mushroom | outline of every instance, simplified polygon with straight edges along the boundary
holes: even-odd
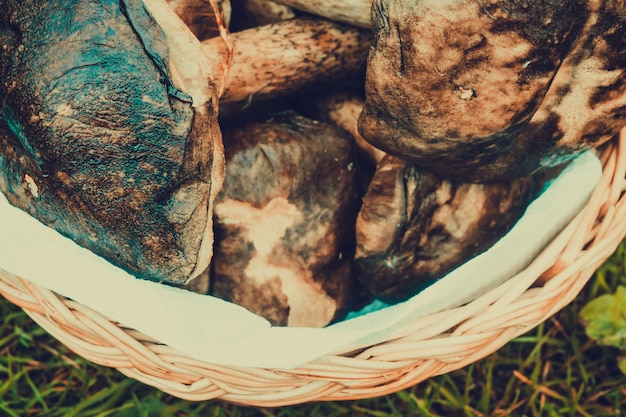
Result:
[[[223,179],[223,156],[220,131],[217,122],[217,87],[205,70],[208,64],[198,41],[172,11],[150,2],[150,12],[137,0],[94,3],[80,0],[59,2],[6,0],[0,18],[0,91],[0,189],[13,204],[113,263],[142,278],[183,283],[200,274],[208,265],[212,250],[212,204]]]
[[[352,268],[354,249],[354,228],[361,195],[356,181],[353,144],[346,132],[287,111],[265,121],[223,130],[227,164],[224,186],[217,198],[215,208],[215,253],[210,272],[211,294],[242,306],[267,319],[274,325],[322,327],[344,316],[357,294]]]
[[[356,223],[357,250],[355,256],[355,266],[357,277],[363,286],[379,299],[389,303],[404,301],[471,258],[486,250],[510,230],[521,216],[534,195],[534,178],[526,177],[505,182],[485,184],[468,183],[453,181],[422,170],[394,156],[386,155],[381,159],[365,196]]]
[[[466,181],[487,182],[529,175],[547,166],[562,164],[583,150],[602,143],[617,133],[626,121],[626,103],[623,50],[626,40],[623,28],[626,20],[622,1],[604,1],[524,2],[501,0],[476,2],[427,0],[417,1],[393,0],[375,0],[372,8],[373,42],[368,64],[366,84],[366,103],[359,122],[360,131],[367,140],[383,150],[440,174]]]
[[[232,33],[227,36],[226,41],[218,37],[212,38],[202,42],[204,53],[210,58],[215,79],[222,80],[221,102],[238,102],[256,99],[267,99],[282,95],[336,85],[340,81],[349,83],[351,78],[361,82],[364,78],[365,67],[370,44],[370,35],[369,31],[315,17],[301,17]]]

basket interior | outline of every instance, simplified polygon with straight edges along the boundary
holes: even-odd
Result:
[[[13,303],[21,307],[48,332],[78,354],[98,364],[117,368],[125,374],[181,398],[197,401],[218,398],[235,403],[263,406],[277,406],[312,401],[357,399],[388,394],[416,384],[430,377],[458,369],[490,354],[513,338],[528,331],[560,310],[576,296],[594,272],[615,250],[626,234],[626,129],[621,136],[605,146],[600,159],[603,165],[602,176],[589,201],[566,227],[518,274],[466,304],[419,317],[405,319],[385,340],[370,344],[356,344],[331,352],[295,368],[287,369],[216,364],[192,358],[171,347],[111,319],[92,309],[4,270],[0,274],[0,293]]]

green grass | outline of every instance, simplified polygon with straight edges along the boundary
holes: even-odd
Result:
[[[613,257],[601,267],[584,290],[572,304],[552,318],[529,333],[513,340],[496,353],[459,371],[431,379],[417,386],[388,396],[357,401],[324,402],[269,409],[236,406],[217,400],[195,403],[175,398],[123,376],[115,370],[94,365],[73,354],[38,327],[20,309],[0,298],[0,416],[64,416],[181,417],[204,416],[226,417],[247,416],[361,416],[365,417],[408,416],[619,416],[626,413],[626,377],[619,371],[617,364],[622,352],[615,348],[600,346],[586,336],[579,319],[579,311],[589,301],[602,294],[613,292],[618,285],[626,285],[626,247],[623,243]]]

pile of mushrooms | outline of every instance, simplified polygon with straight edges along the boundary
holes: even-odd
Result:
[[[281,326],[325,326],[376,297],[390,303],[405,300],[494,243],[514,225],[538,191],[545,171],[560,168],[581,152],[610,140],[626,123],[626,12],[622,1],[517,2],[512,0],[460,1],[418,0],[275,0],[105,0],[96,4],[82,0],[0,0],[0,189],[14,205],[137,277],[179,286],[235,302]]]

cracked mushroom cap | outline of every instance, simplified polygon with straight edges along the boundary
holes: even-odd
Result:
[[[253,123],[224,131],[227,168],[224,186],[215,203],[215,252],[211,272],[211,294],[242,306],[267,319],[274,325],[321,327],[341,317],[347,312],[356,293],[352,265],[354,250],[354,226],[360,200],[353,157],[354,151],[351,139],[341,130],[288,112],[259,123]]]
[[[394,0],[374,0],[372,16],[374,35],[368,63],[365,106],[359,122],[362,135],[376,147],[438,173],[465,181],[488,182],[529,175],[544,167],[562,164],[583,150],[600,144],[617,134],[626,121],[626,95],[624,47],[626,41],[624,1],[601,1],[523,2],[511,0],[477,2],[428,0],[416,1]]]

